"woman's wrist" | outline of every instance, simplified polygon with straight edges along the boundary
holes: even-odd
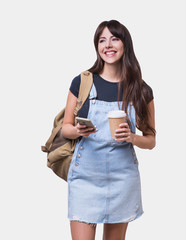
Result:
[[[74,127],[74,136],[76,140],[79,136],[80,138],[80,134],[78,132],[77,125],[72,127]]]
[[[131,133],[131,137],[130,140],[131,138],[130,142],[134,145],[135,145],[135,140],[136,134],[135,133]]]
[[[77,130],[77,127],[72,125],[73,124],[65,124],[64,126],[63,124],[62,133],[65,138],[73,139],[77,139],[80,135]]]
[[[149,135],[143,136],[132,133],[131,134],[131,140],[130,142],[134,145],[140,148],[145,149],[153,149],[155,145],[155,136],[151,135]]]

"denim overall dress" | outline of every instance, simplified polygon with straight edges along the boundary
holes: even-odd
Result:
[[[69,169],[67,181],[68,183],[68,216],[69,220],[78,221],[88,223],[110,223],[129,222],[141,216],[143,212],[142,206],[140,177],[138,167],[138,161],[132,144],[125,141],[117,142],[111,136],[108,118],[107,115],[109,111],[118,110],[118,102],[111,102],[101,101],[96,99],[97,94],[94,84],[93,85],[90,92],[89,99],[90,102],[89,107],[88,117],[98,129],[97,133],[90,134],[88,138],[83,137],[77,143]],[[135,112],[134,108],[131,104],[128,108],[128,113],[130,110],[131,131],[135,133]]]

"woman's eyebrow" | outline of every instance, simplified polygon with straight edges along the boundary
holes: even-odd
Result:
[[[106,39],[106,37],[100,37],[99,39],[103,38]],[[113,35],[109,37],[111,38],[115,37],[113,36]]]

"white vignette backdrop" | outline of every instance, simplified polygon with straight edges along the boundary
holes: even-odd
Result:
[[[137,220],[129,224],[127,232],[127,240],[138,239],[148,240],[167,239],[185,239],[184,222],[186,197],[185,193],[185,143],[184,108],[185,90],[183,86],[185,78],[185,21],[183,1],[144,1],[96,1],[92,2],[84,1],[45,1],[41,0],[25,1],[17,1],[5,0],[0,3],[0,36],[1,122],[1,164],[0,173],[1,183],[0,212],[1,228],[0,235],[2,240],[15,239],[71,239],[69,223],[67,216],[67,184],[54,175],[51,170],[46,167],[46,155],[40,151],[40,146],[44,144],[50,133],[55,115],[65,106],[68,89],[73,78],[94,64],[96,56],[93,44],[93,35],[99,23],[105,20],[117,19],[128,28],[132,36],[135,52],[142,69],[143,79],[153,88],[156,113],[157,145],[152,151],[136,149],[139,161],[139,166],[141,174],[144,215]],[[102,231],[102,225],[98,224],[96,235],[96,239],[101,239]]]

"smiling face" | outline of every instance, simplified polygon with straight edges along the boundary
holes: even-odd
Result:
[[[113,35],[109,30],[107,27],[105,27],[102,32],[99,38],[98,45],[98,51],[100,56],[103,60],[105,63],[112,64],[116,63],[120,60],[124,53],[124,46],[122,41],[118,38],[114,36]]]

